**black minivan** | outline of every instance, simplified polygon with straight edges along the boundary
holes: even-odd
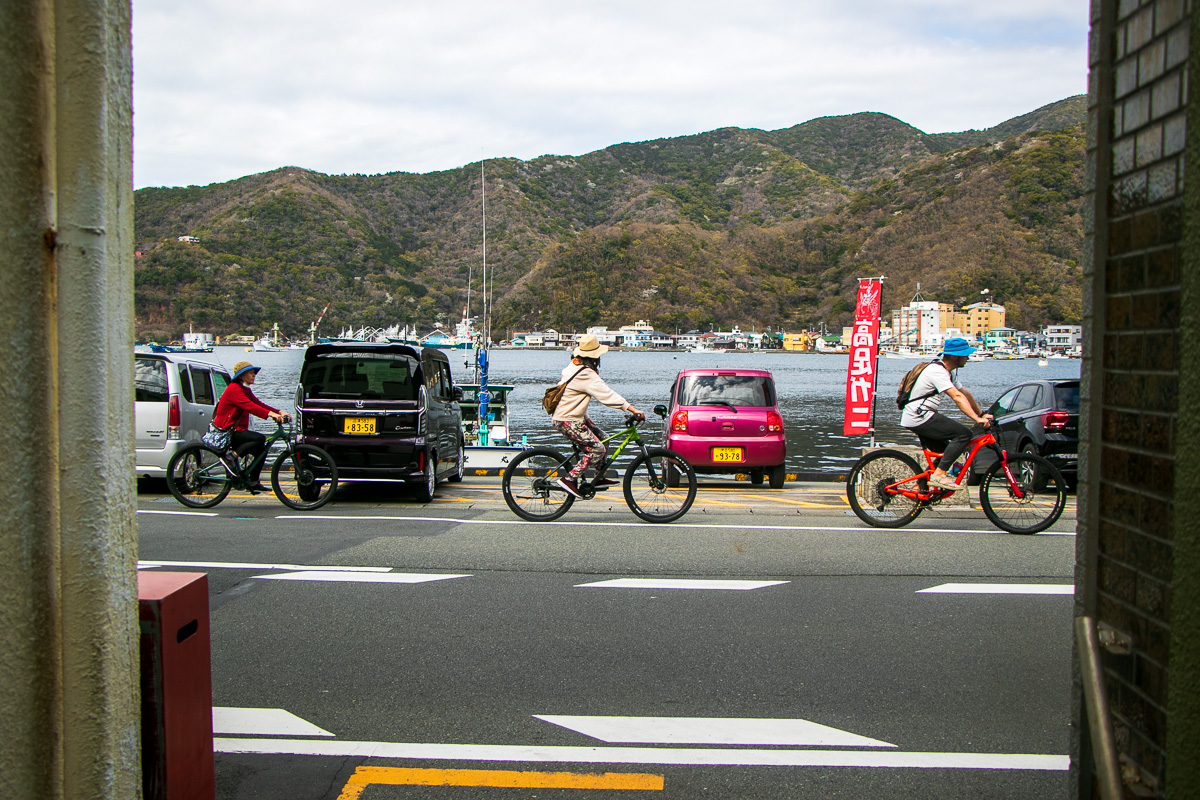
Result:
[[[306,349],[295,399],[295,408],[301,441],[316,444],[330,453],[338,467],[339,481],[403,481],[415,484],[420,501],[429,502],[439,480],[461,481],[465,459],[460,407],[461,389],[453,385],[448,359],[442,351],[397,343],[333,342],[313,345]]]

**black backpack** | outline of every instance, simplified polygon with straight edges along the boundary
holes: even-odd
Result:
[[[901,380],[897,394],[896,400],[898,408],[902,410],[911,402],[918,402],[938,394],[939,390],[935,390],[917,398],[910,397],[913,388],[917,380],[926,368],[932,365],[945,366],[937,360],[929,362],[923,362],[913,367]]]

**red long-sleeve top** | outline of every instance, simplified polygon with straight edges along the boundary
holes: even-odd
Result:
[[[271,412],[279,413],[279,410],[261,402],[248,387],[235,380],[227,386],[218,401],[214,415],[213,423],[217,428],[227,429],[232,425],[236,431],[247,430],[250,414],[266,419]]]

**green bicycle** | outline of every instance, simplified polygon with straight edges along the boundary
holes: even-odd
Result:
[[[284,505],[297,510],[314,510],[326,504],[336,491],[338,481],[336,464],[326,451],[314,445],[296,443],[294,428],[277,423],[276,431],[266,439],[266,445],[257,457],[251,457],[245,444],[239,452],[229,451],[223,454],[200,442],[185,446],[172,457],[167,467],[167,483],[169,491],[181,504],[193,508],[209,508],[221,502],[232,489],[249,490],[250,478],[267,458],[273,443],[283,441],[283,448],[271,468],[271,484],[274,493]]]
[[[606,443],[623,436],[620,446],[597,468],[596,475],[600,477],[630,443],[635,443],[640,451],[625,471],[622,486],[625,501],[634,514],[647,522],[664,523],[679,519],[689,510],[696,498],[697,480],[693,469],[679,453],[663,448],[648,449],[637,431],[638,420],[628,414],[624,421],[625,428],[602,440]],[[565,513],[577,499],[556,484],[557,480],[568,475],[580,455],[577,447],[567,456],[550,447],[534,447],[524,451],[511,461],[503,473],[502,491],[506,504],[519,517],[534,522],[555,520]],[[583,498],[590,499],[608,487],[595,488],[594,482],[581,477],[578,487]],[[666,406],[660,405],[653,410],[665,417]]]

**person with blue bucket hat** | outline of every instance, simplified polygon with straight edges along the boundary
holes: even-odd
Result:
[[[901,425],[914,433],[926,449],[943,453],[928,481],[930,485],[949,490],[961,488],[947,472],[972,440],[970,428],[938,412],[944,396],[949,396],[963,413],[974,422],[986,428],[991,424],[992,416],[984,413],[975,398],[957,381],[957,371],[967,364],[970,356],[976,350],[964,338],[954,337],[944,340],[941,358],[930,363],[917,377],[902,412]]]

